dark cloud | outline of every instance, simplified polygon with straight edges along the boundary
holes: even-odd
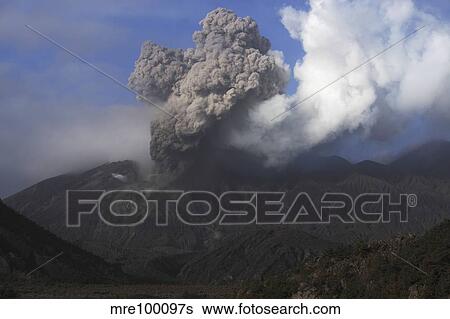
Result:
[[[150,152],[152,157],[162,168],[175,171],[186,165],[186,158],[195,152],[206,135],[210,134],[212,129],[236,109],[248,108],[258,102],[269,98],[281,92],[288,80],[288,75],[285,69],[277,63],[277,58],[268,53],[270,46],[270,41],[260,35],[256,22],[249,17],[241,18],[229,10],[220,8],[209,13],[201,23],[201,30],[194,33],[193,38],[196,48],[184,50],[166,49],[150,42],[145,43],[128,84],[140,94],[150,98],[156,97],[165,101],[166,108],[174,117],[166,116],[152,121],[152,136]]]

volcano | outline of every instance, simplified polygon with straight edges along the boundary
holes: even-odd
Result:
[[[108,163],[81,173],[57,176],[38,183],[6,199],[6,203],[25,217],[72,244],[101,257],[109,263],[119,263],[126,273],[161,282],[219,282],[260,278],[289,269],[309,255],[319,255],[330,248],[363,240],[367,241],[388,239],[399,234],[408,233],[420,234],[450,216],[450,197],[448,191],[450,184],[450,176],[445,173],[445,161],[450,151],[450,142],[433,142],[406,153],[388,165],[367,161],[353,164],[342,158],[307,155],[298,157],[298,163],[292,163],[281,169],[265,168],[257,158],[242,152],[230,150],[218,150],[203,162],[198,162],[176,179],[162,186],[154,181],[140,178],[137,165],[130,161]],[[402,193],[417,194],[419,203],[410,213],[408,223],[393,222],[388,224],[344,224],[337,222],[325,225],[292,225],[288,226],[264,225],[232,226],[190,226],[173,219],[166,227],[156,226],[152,218],[135,227],[109,227],[95,215],[86,216],[81,227],[76,229],[67,228],[65,222],[66,190],[158,189],[207,190],[219,193],[229,190],[287,191],[286,202],[293,199],[291,194],[306,192],[315,200],[319,200],[324,192],[342,192],[355,195],[362,193],[391,193],[395,197]],[[238,272],[256,260],[261,260],[246,271]],[[208,276],[199,275],[206,269],[210,272]],[[262,256],[279,256],[267,260]],[[258,251],[258,257],[247,252]],[[216,265],[230,265],[220,269]],[[442,174],[435,174],[442,167]]]

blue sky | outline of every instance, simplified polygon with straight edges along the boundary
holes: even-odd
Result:
[[[262,33],[272,41],[272,48],[283,51],[286,62],[293,66],[302,53],[299,43],[291,38],[281,23],[278,12],[283,6],[290,5],[296,8],[307,8],[307,1],[302,0],[244,1],[233,0],[225,1],[178,1],[170,0],[118,1],[61,1],[55,0],[33,1],[15,0],[17,1],[0,1],[0,61],[4,72],[14,73],[15,80],[22,81],[33,73],[33,91],[38,91],[41,84],[48,92],[39,94],[58,98],[76,100],[83,103],[94,102],[107,105],[118,102],[129,103],[134,102],[134,97],[93,73],[93,71],[75,61],[63,52],[38,38],[24,27],[25,22],[30,24],[59,41],[92,62],[99,65],[122,81],[126,82],[143,41],[150,40],[168,47],[192,47],[191,33],[198,29],[198,23],[208,12],[217,7],[228,7],[241,16],[251,15],[257,22]],[[450,16],[450,0],[422,0],[415,3],[438,16],[446,17]],[[292,92],[296,85],[292,82],[287,91]],[[66,66],[53,71],[54,65]]]
[[[153,1],[135,1],[126,5],[113,5],[119,2],[101,1],[90,2],[82,1],[68,5],[66,1],[17,1],[1,5],[2,16],[8,15],[13,17],[8,21],[4,19],[0,26],[6,25],[3,32],[0,31],[0,60],[3,65],[7,64],[11,72],[15,73],[16,79],[21,81],[32,73],[36,75],[34,86],[44,85],[49,81],[53,84],[47,89],[60,98],[80,99],[83,103],[91,101],[107,105],[115,102],[130,103],[134,101],[134,97],[116,87],[106,79],[102,79],[91,70],[75,61],[68,55],[37,37],[25,28],[23,24],[28,23],[112,74],[126,83],[143,41],[151,40],[164,46],[185,48],[192,46],[192,32],[198,29],[198,22],[211,10],[220,6],[230,8],[242,16],[250,15],[258,22],[262,34],[271,39],[273,49],[284,50],[287,63],[294,64],[299,55],[300,48],[298,42],[291,39],[281,23],[277,12],[284,4],[290,4],[298,8],[305,7],[305,2],[271,1],[264,5],[256,1]],[[68,92],[66,88],[74,88],[76,80],[81,82],[74,92]],[[95,81],[95,92],[90,84],[87,88],[82,82]],[[66,66],[57,70],[51,70],[56,64]]]
[[[151,40],[164,46],[181,48],[192,47],[192,33],[199,29],[198,22],[210,11],[220,6],[230,8],[242,16],[250,15],[259,23],[262,34],[271,39],[274,48],[285,51],[287,62],[294,64],[301,49],[298,43],[290,38],[280,21],[278,10],[285,4],[291,4],[298,8],[305,6],[303,2],[272,1],[262,5],[260,1],[176,1],[169,0],[125,1],[64,1],[58,0],[28,1],[24,0],[8,1],[0,0],[0,145],[2,152],[0,159],[0,198],[46,177],[81,167],[72,164],[66,165],[61,164],[59,169],[53,170],[45,166],[37,149],[47,149],[44,135],[52,123],[65,123],[70,121],[70,116],[76,117],[78,108],[93,109],[109,108],[114,105],[139,105],[134,96],[29,31],[24,25],[30,24],[125,83],[133,69],[143,41]],[[58,149],[51,149],[46,158],[59,158]],[[40,164],[31,165],[33,157]],[[292,83],[291,90],[296,87]]]
[[[243,1],[234,0],[224,1],[182,1],[166,0],[118,1],[100,0],[83,1],[50,0],[34,1],[20,0],[10,1],[0,0],[0,146],[2,153],[0,160],[0,196],[8,194],[44,177],[48,170],[37,173],[38,168],[29,168],[29,173],[23,173],[29,163],[23,159],[36,157],[32,136],[60,120],[60,114],[67,114],[68,119],[80,107],[101,109],[117,105],[138,105],[134,96],[75,60],[64,52],[38,37],[25,28],[24,24],[30,24],[116,77],[125,84],[140,50],[141,43],[147,39],[164,46],[184,48],[192,46],[191,34],[198,29],[198,22],[210,11],[218,7],[225,7],[233,10],[240,16],[250,16],[257,21],[262,35],[270,39],[273,49],[283,51],[286,62],[293,66],[302,55],[302,49],[298,41],[291,39],[280,21],[279,10],[288,4],[298,9],[305,9],[308,5],[305,0]],[[422,0],[415,3],[422,8],[445,19],[450,18],[450,0]],[[287,92],[292,94],[297,84],[291,81]]]

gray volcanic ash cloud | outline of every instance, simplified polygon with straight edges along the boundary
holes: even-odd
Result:
[[[422,10],[410,0],[351,1],[347,0],[310,0],[307,11],[284,6],[280,11],[281,21],[291,36],[304,49],[292,71],[299,85],[294,95],[285,95],[282,91],[289,77],[289,66],[284,65],[282,52],[270,51],[270,41],[260,35],[256,22],[249,17],[240,18],[227,9],[217,9],[209,13],[201,23],[201,30],[193,33],[195,48],[185,50],[164,48],[149,42],[145,43],[128,85],[144,96],[158,99],[175,118],[164,116],[152,121],[151,157],[166,170],[180,169],[196,157],[206,155],[202,150],[205,140],[215,147],[232,147],[251,152],[265,159],[267,165],[281,166],[300,153],[310,150],[326,150],[355,160],[388,158],[405,148],[431,139],[448,138],[450,115],[450,27],[448,23]],[[271,120],[294,104],[302,100],[413,31],[425,25],[424,29],[300,105],[282,117]]]
[[[211,12],[200,22],[201,30],[193,34],[194,48],[184,50],[164,48],[151,42],[143,43],[141,54],[129,79],[129,86],[145,97],[158,99],[174,117],[165,115],[152,121],[151,127],[152,135],[150,146],[151,157],[164,169],[172,171],[183,168],[212,129],[234,112],[239,112],[281,93],[289,78],[289,71],[283,63],[279,53],[270,51],[270,41],[260,35],[256,22],[249,17],[241,18],[229,10],[220,8]]]

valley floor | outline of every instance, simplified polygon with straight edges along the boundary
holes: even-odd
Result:
[[[177,299],[192,298],[222,298],[226,299],[236,297],[238,288],[233,286],[183,285],[157,284],[80,284],[55,283],[24,281],[12,282],[2,290],[0,285],[0,296],[3,298],[66,298],[116,298],[147,299],[158,299],[173,298]]]

